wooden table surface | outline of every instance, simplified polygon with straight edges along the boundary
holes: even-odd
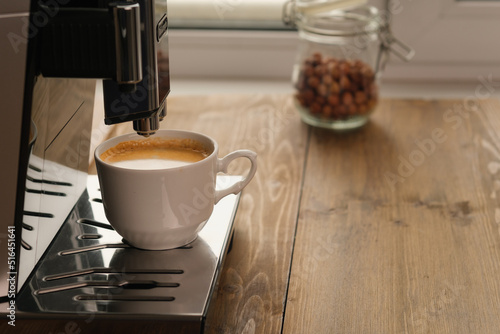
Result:
[[[288,95],[262,95],[173,96],[168,103],[168,115],[161,127],[194,130],[210,135],[219,142],[221,156],[236,149],[247,148],[258,152],[258,170],[254,179],[243,192],[235,223],[234,245],[226,260],[215,300],[207,320],[206,333],[356,333],[463,333],[500,334],[500,103],[496,100],[382,100],[368,125],[358,131],[340,134],[310,127],[302,123]],[[235,163],[230,168],[233,173],[243,173],[247,165]]]

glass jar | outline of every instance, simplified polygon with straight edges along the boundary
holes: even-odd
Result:
[[[351,8],[323,11],[310,6],[314,1],[307,2],[298,0],[291,9],[291,17],[285,13],[285,22],[293,23],[298,28],[299,44],[297,56],[293,70],[292,81],[294,89],[294,102],[304,122],[314,126],[338,130],[348,130],[363,126],[378,104],[380,75],[385,62],[386,54],[392,42],[397,41],[407,54],[398,54],[405,58],[412,58],[411,49],[393,38],[386,23],[375,7],[365,5]],[[319,2],[324,5],[325,1]]]

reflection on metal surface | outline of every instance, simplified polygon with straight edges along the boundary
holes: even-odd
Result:
[[[171,288],[175,288],[179,286],[179,283],[164,282],[150,281],[140,281],[132,280],[130,281],[120,281],[116,282],[112,281],[83,281],[59,286],[50,288],[46,288],[35,291],[34,292],[35,295],[41,295],[45,294],[89,287],[104,289],[120,288],[123,289],[145,289],[164,288],[166,287]]]
[[[23,212],[25,216],[39,217],[44,218],[54,218],[54,215],[50,213],[42,212],[25,211]]]
[[[77,237],[80,239],[97,239],[102,238],[102,235],[98,234],[83,234]]]
[[[107,223],[103,223],[92,219],[86,218],[82,218],[77,220],[77,223],[82,224],[87,224],[87,225],[96,227],[103,228],[110,230],[114,230],[112,226]],[[98,201],[97,201],[94,199],[92,199],[92,201],[100,203],[102,203],[102,200]]]
[[[99,250],[109,248],[127,248],[131,247],[125,244],[121,243],[113,244],[115,243],[111,244],[103,244],[95,245],[84,247],[77,248],[66,250],[59,252],[59,255],[63,256],[70,255],[87,252]]]
[[[21,248],[19,257],[18,280],[17,288],[21,288],[68,216],[86,187],[89,153],[89,148],[95,80],[48,78],[37,75],[33,89],[33,99],[29,142],[28,163],[24,188],[24,203],[21,234]]]
[[[107,275],[118,274],[171,274],[182,274],[185,272],[182,270],[169,269],[161,270],[151,270],[145,269],[137,270],[131,269],[126,271],[118,271],[112,268],[91,268],[87,269],[55,275],[51,275],[44,277],[44,281],[50,281],[54,280],[93,274],[103,274]]]
[[[31,225],[24,223],[22,223],[22,228],[27,230],[32,231],[34,229]]]
[[[161,251],[147,251],[134,248],[123,243],[121,236],[114,231],[106,220],[102,203],[91,200],[99,197],[97,176],[89,176],[87,189],[78,202],[25,286],[17,295],[16,302],[19,314],[33,314],[52,317],[56,314],[83,314],[88,313],[102,318],[110,317],[142,319],[146,316],[161,316],[165,319],[186,319],[195,323],[200,323],[206,314],[232,235],[234,217],[240,196],[231,195],[221,200],[215,207],[212,216],[199,234],[198,238],[190,244],[176,249]],[[226,176],[219,176],[218,184],[226,184],[240,177]]]
[[[54,196],[59,196],[64,197],[67,195],[64,193],[60,192],[56,192],[43,190],[33,189],[28,188],[27,187],[26,192],[31,193],[38,194],[42,194]]]
[[[157,301],[162,302],[170,302],[175,300],[175,298],[170,296],[122,296],[99,294],[94,295],[79,295],[74,297],[75,300],[80,301],[113,301],[142,302],[153,302]]]
[[[36,183],[42,183],[54,185],[59,186],[65,186],[69,187],[73,186],[71,183],[67,182],[56,181],[43,179],[34,178],[29,175],[26,176],[27,180]]]
[[[21,239],[21,244],[22,248],[28,250],[32,250],[32,246],[30,245],[25,241]]]

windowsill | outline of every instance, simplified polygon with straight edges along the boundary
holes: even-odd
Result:
[[[293,93],[293,89],[290,81],[280,80],[229,80],[217,79],[213,80],[209,79],[177,79],[173,78],[171,82],[172,90],[169,96],[184,95],[201,95],[224,94],[272,93],[279,94]],[[398,98],[447,99],[459,99],[476,95],[477,86],[482,84],[479,80],[475,82],[436,82],[414,81],[388,81],[381,83],[381,96],[387,98]],[[491,97],[500,98],[500,87],[496,87],[496,89],[491,93]],[[480,92],[482,96],[489,91],[482,89]]]
[[[238,80],[243,77],[252,80],[262,80],[266,78],[273,80],[288,80],[295,62],[297,53],[297,31],[261,31],[217,30],[172,30],[169,34],[169,54],[172,77],[183,78],[194,78]],[[456,82],[477,81],[478,76],[492,75],[500,77],[498,62],[468,62],[419,60],[415,58],[408,62],[402,62],[392,55],[383,73],[383,79],[397,81]]]

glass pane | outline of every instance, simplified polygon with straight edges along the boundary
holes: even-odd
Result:
[[[288,0],[168,0],[169,24],[170,28],[197,28],[220,29],[289,29],[282,21],[283,6]]]

